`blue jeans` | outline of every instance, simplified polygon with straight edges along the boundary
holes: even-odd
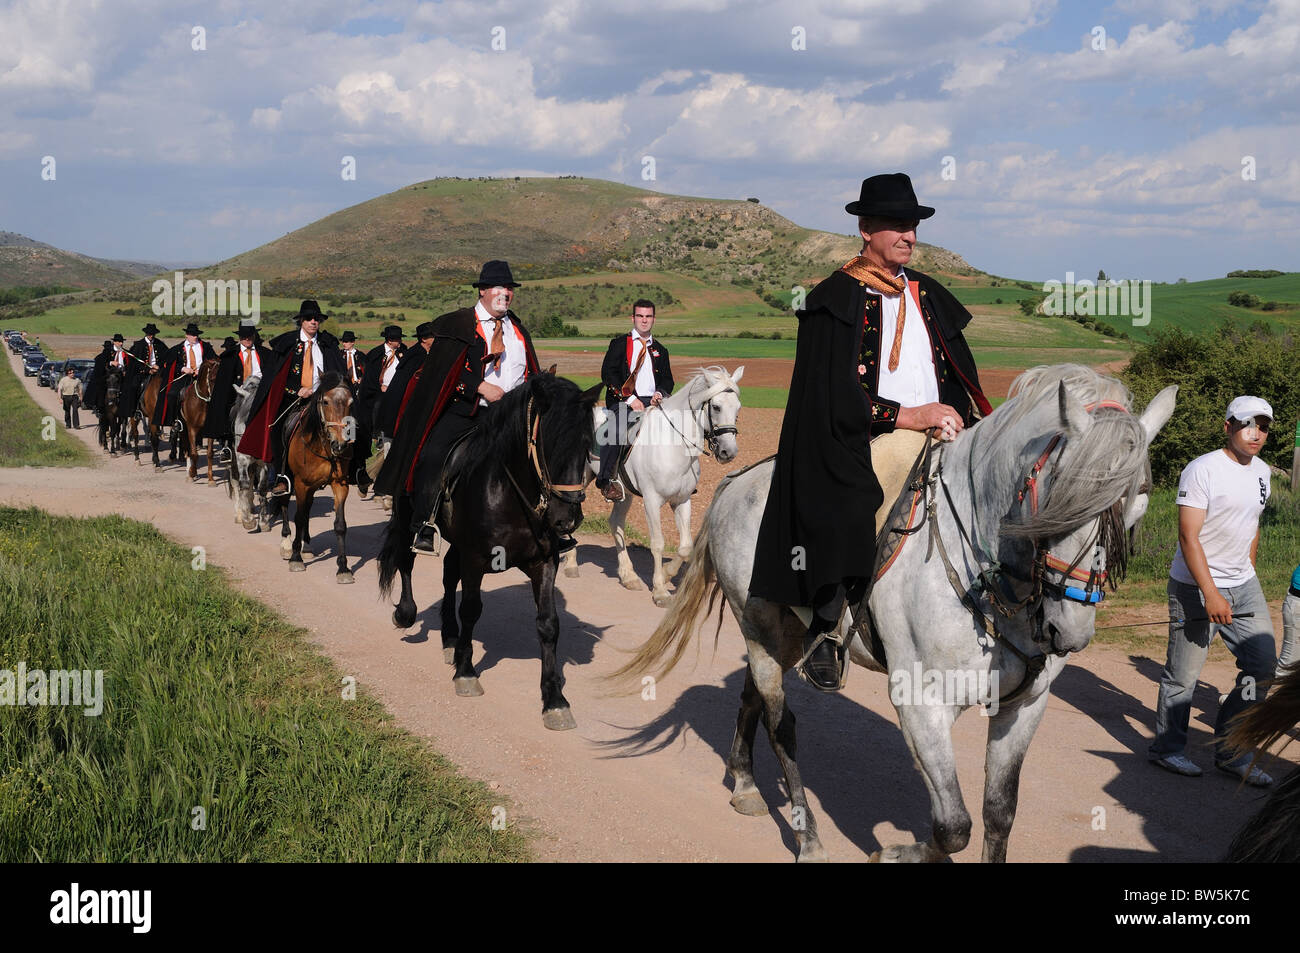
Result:
[[[1300,630],[1300,595],[1289,592],[1283,603],[1284,636],[1282,649],[1279,661],[1282,666],[1291,666],[1300,661]]]
[[[1237,661],[1238,673],[1235,686],[1221,705],[1215,723],[1216,762],[1228,761],[1232,756],[1224,744],[1227,721],[1264,697],[1259,683],[1274,676],[1277,663],[1274,634],[1267,603],[1257,577],[1240,586],[1217,590],[1228,602],[1235,617],[1230,625],[1218,625],[1208,622],[1202,594],[1197,587],[1170,579],[1167,587],[1169,615],[1170,623],[1167,662],[1161,678],[1157,704],[1155,736],[1148,753],[1154,759],[1185,752],[1193,694],[1215,631],[1221,636]],[[1252,618],[1239,618],[1242,612],[1253,612]]]

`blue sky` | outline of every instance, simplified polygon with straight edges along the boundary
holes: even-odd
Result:
[[[747,0],[392,2],[75,2],[19,0],[0,4],[0,227],[98,257],[211,262],[259,245],[340,208],[436,175],[581,174],[681,194],[741,198],[753,195],[801,225],[849,233],[854,222],[841,210],[867,174],[902,170],[911,174],[922,202],[939,208],[919,234],[996,274],[1045,280],[1068,272],[1164,280],[1217,277],[1236,267],[1300,269],[1300,69],[1300,1],[1134,0],[1096,5],[1039,0],[754,2]],[[339,176],[343,155],[357,157],[356,181]],[[645,154],[656,157],[656,181],[640,178]],[[54,181],[40,178],[45,155],[57,161]],[[792,49],[792,30],[802,27],[806,49]],[[193,50],[194,28],[203,27],[205,49]]]

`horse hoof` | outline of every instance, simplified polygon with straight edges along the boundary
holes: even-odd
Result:
[[[351,571],[344,570],[336,575],[336,582],[339,584],[354,584],[354,577]]]
[[[802,846],[796,860],[797,863],[829,863],[829,857],[820,842],[806,843]]]
[[[305,564],[300,560],[290,561],[289,568],[291,572],[305,572]]]
[[[443,651],[444,662],[449,665],[454,664],[455,647],[451,646],[444,646]]]
[[[291,558],[293,546],[292,545],[292,540],[286,537],[282,542],[280,548],[280,555],[286,560]]]
[[[639,578],[633,577],[625,578],[620,576],[620,583],[625,588],[632,591],[644,591],[648,588]]]
[[[673,598],[671,594],[666,592],[654,594],[653,599],[654,604],[661,608],[665,608],[671,605]]]
[[[576,721],[569,708],[558,708],[543,712],[542,718],[544,727],[550,730],[557,731],[571,730],[576,728]]]
[[[573,566],[566,566],[564,569],[564,575],[568,578],[579,578],[579,567],[575,565]]]
[[[484,692],[477,677],[454,678],[455,692],[457,696],[466,697],[475,697],[482,696]]]
[[[395,610],[392,617],[394,626],[403,629],[411,627],[415,623],[416,613],[414,609],[408,612],[404,612],[399,605]]]
[[[736,812],[746,816],[762,816],[769,813],[768,807],[762,796],[756,791],[752,791],[734,795],[731,799],[730,804]]]

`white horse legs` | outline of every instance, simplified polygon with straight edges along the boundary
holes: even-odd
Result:
[[[613,505],[609,519],[609,524],[616,551],[618,576],[621,584],[627,589],[637,591],[646,589],[645,585],[636,574],[627,553],[625,529],[626,518],[632,502],[631,494],[625,494],[624,499]]]
[[[1044,690],[1039,696],[1022,704],[999,707],[998,713],[990,717],[985,766],[986,777],[983,812],[984,828],[983,863],[1006,862],[1007,843],[1017,808],[1020,771],[1030,743],[1045,711],[1049,692]]]
[[[676,526],[678,538],[677,555],[668,562],[664,569],[666,576],[670,579],[676,576],[684,563],[689,561],[693,547],[693,540],[690,527],[691,509],[691,501],[689,497],[684,501],[673,507],[673,515]]]

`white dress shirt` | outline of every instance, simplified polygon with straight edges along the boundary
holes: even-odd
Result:
[[[505,351],[501,360],[489,368],[486,361],[483,380],[509,391],[524,381],[526,370],[526,350],[523,340],[507,315],[501,319]],[[496,320],[479,301],[474,308],[479,328],[490,350]],[[487,406],[487,399],[480,398],[480,406]]]
[[[201,339],[194,342],[185,341],[185,363],[182,368],[190,368],[196,376],[199,368],[201,368],[204,358]]]
[[[307,342],[312,349],[312,362],[313,374],[311,388],[313,394],[319,386],[322,369],[323,356],[319,343],[318,337],[309,338],[300,328],[300,341]],[[296,382],[298,387],[302,387],[301,383]]]
[[[254,376],[261,376],[261,371],[260,362],[255,348],[240,344],[240,354],[241,366],[247,357],[250,369],[244,379],[250,379]]]
[[[900,294],[881,294],[881,331],[879,363],[878,396],[896,402],[902,407],[915,407],[939,401],[939,392],[930,339],[920,312],[919,297],[915,292],[915,286],[908,282],[904,271],[900,268],[898,274],[907,283],[904,292],[908,297],[898,369],[891,372],[888,366],[897,326]]]
[[[115,345],[111,363],[121,368],[125,368],[129,359],[125,350]]]
[[[146,337],[147,353],[147,358],[148,364],[152,367],[157,366],[156,348],[152,337]]]
[[[397,349],[384,344],[385,350],[384,355],[381,361],[387,363],[387,369],[382,371],[380,380],[381,390],[386,390],[395,375],[398,365],[400,361],[397,355]],[[385,365],[381,362],[381,369]]]
[[[652,362],[649,350],[652,346],[652,335],[648,335],[642,339],[635,330],[631,332],[632,344],[632,353],[629,371],[635,368],[643,348],[646,352],[646,356],[639,369],[634,383],[634,397],[652,397],[656,391],[656,386]],[[628,401],[633,398],[629,396]]]

